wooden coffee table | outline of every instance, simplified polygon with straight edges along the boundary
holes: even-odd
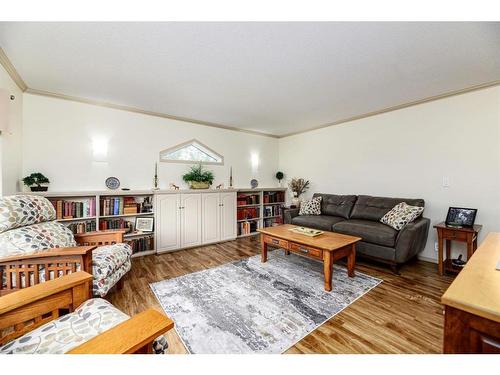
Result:
[[[332,278],[333,262],[342,258],[347,257],[348,276],[353,278],[354,274],[356,250],[355,249],[356,243],[362,238],[330,232],[326,232],[315,237],[311,237],[288,230],[297,226],[287,224],[278,226],[258,229],[261,234],[261,246],[262,250],[261,261],[266,263],[267,259],[267,249],[268,245],[275,247],[283,248],[287,256],[291,252],[314,259],[323,261],[324,273],[324,287],[326,291],[332,291]]]

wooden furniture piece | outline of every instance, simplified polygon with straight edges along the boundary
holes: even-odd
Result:
[[[203,192],[195,191],[180,193],[176,191],[156,192],[155,196],[156,218],[156,236],[157,252],[159,253],[235,239],[236,235],[236,191],[223,191],[207,190]]]
[[[261,261],[266,263],[268,245],[284,249],[287,256],[291,252],[311,258],[322,261],[324,268],[324,287],[326,291],[332,291],[332,278],[333,262],[346,256],[347,260],[348,276],[353,278],[355,270],[356,244],[362,238],[330,232],[325,232],[317,237],[311,237],[290,231],[295,225],[286,224],[278,226],[266,228],[262,228],[258,230],[261,234]]]
[[[123,238],[124,230],[92,232],[75,235],[75,240],[81,246],[75,247],[46,249],[27,255],[18,255],[7,257],[0,259],[0,281],[5,275],[6,284],[0,283],[0,296],[17,290],[35,285],[39,283],[39,269],[43,266],[45,274],[45,280],[49,280],[51,273],[59,276],[63,276],[76,271],[78,267],[80,271],[84,271],[92,275],[92,253],[98,246],[114,244],[123,242]],[[119,289],[123,286],[123,282],[121,278],[116,285]]]
[[[45,324],[58,318],[62,309],[66,309],[72,312],[85,301],[91,298],[89,285],[92,285],[92,275],[81,271],[28,288],[20,290],[0,298],[0,346],[24,335]],[[169,318],[153,309],[149,309],[102,333],[68,352],[72,354],[114,354],[151,353],[153,340],[172,328],[174,324]]]
[[[458,241],[467,243],[467,259],[470,259],[472,255],[477,248],[477,236],[483,225],[475,225],[471,228],[465,227],[454,227],[448,226],[443,222],[433,226],[437,229],[438,237],[438,269],[439,275],[443,275],[446,271],[457,274],[461,271],[461,267],[452,266],[451,255],[451,241]],[[443,261],[443,256],[444,242],[446,245],[446,257]]]
[[[469,260],[463,269],[443,295],[441,300],[445,307],[444,340],[443,353],[500,353],[500,270],[496,270],[496,265],[500,260],[500,233],[490,233],[485,240]]]

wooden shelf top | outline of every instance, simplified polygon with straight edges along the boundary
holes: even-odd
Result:
[[[500,270],[496,270],[496,265],[500,260],[500,233],[490,233],[473,255],[442,297],[442,303],[444,304],[500,323]]]
[[[473,227],[469,227],[449,226],[444,223],[446,222],[442,222],[433,226],[435,227],[433,228],[439,229],[443,229],[454,230],[464,232],[473,232],[477,233],[481,230],[482,226],[483,225],[478,224],[474,224],[474,226]]]

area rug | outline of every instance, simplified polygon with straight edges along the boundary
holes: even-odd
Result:
[[[321,262],[292,254],[287,256],[280,249],[268,253],[268,262],[260,263],[260,255],[202,271],[155,283],[150,285],[165,312],[175,323],[175,328],[189,353],[282,353],[315,329],[379,284],[382,280],[357,272],[354,278],[349,278],[344,267],[335,264],[333,274],[333,292],[324,292],[323,266]]]

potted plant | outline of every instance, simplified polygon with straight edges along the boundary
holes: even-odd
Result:
[[[35,192],[36,191],[46,191],[48,190],[48,186],[41,186],[41,184],[46,184],[50,183],[49,179],[41,173],[33,173],[28,176],[24,177],[22,181],[23,181],[24,185],[29,186],[31,190],[31,191]]]
[[[214,179],[214,175],[212,171],[205,170],[201,164],[192,166],[188,172],[182,176],[183,180],[188,183],[191,189],[208,189],[212,184]]]
[[[278,179],[280,187],[282,186],[281,184],[282,180],[284,177],[284,176],[283,172],[279,171],[278,171],[275,176]]]
[[[299,198],[301,194],[305,193],[309,187],[309,181],[302,178],[292,178],[290,182],[289,183],[289,187],[292,192],[293,196],[292,201],[292,205],[297,206],[298,206],[300,202]]]

